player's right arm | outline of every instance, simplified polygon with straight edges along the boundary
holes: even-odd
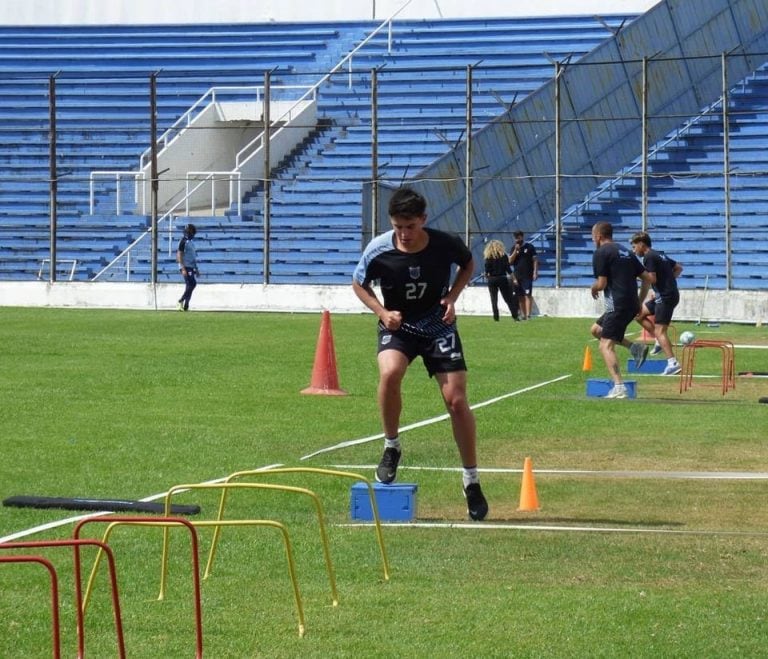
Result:
[[[402,321],[402,317],[401,312],[389,310],[385,308],[373,290],[370,284],[360,284],[357,280],[353,280],[353,290],[360,301],[375,314],[386,328],[391,331],[395,331],[400,328]]]

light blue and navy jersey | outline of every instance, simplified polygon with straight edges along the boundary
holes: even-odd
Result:
[[[359,285],[366,286],[375,281],[379,281],[384,305],[387,309],[401,311],[405,320],[417,318],[436,307],[449,290],[453,265],[464,266],[472,260],[472,254],[459,237],[437,230],[425,228],[430,240],[422,251],[415,253],[402,252],[396,248],[394,230],[389,231],[373,239],[366,248],[352,276]]]
[[[198,270],[197,261],[196,247],[193,239],[184,236],[181,239],[178,246],[178,250],[181,254],[181,264],[186,268],[194,270]]]

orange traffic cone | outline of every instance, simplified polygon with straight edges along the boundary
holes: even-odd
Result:
[[[525,457],[520,498],[520,503],[517,510],[520,512],[534,512],[540,509],[532,467],[532,462],[530,457]]]
[[[339,388],[335,353],[331,325],[330,312],[324,309],[317,344],[310,386],[302,390],[301,394],[346,395],[347,392]]]
[[[585,372],[591,371],[592,367],[592,355],[590,346],[586,345],[583,361],[583,365],[582,370]]]

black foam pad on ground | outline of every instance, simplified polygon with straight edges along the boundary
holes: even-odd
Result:
[[[146,512],[164,514],[164,504],[158,503],[127,500],[80,498],[29,496],[20,495],[6,498],[3,502],[3,506],[16,507],[49,508],[55,508],[72,510],[115,511]],[[171,514],[192,515],[200,513],[200,507],[196,505],[185,505],[171,504]]]

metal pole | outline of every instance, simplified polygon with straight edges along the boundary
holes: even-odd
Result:
[[[153,73],[150,77],[150,127],[151,163],[150,168],[151,192],[151,282],[153,287],[157,285],[158,265],[158,252],[159,248],[158,239],[158,194],[159,190],[158,171],[157,124],[157,97],[156,92],[157,74]],[[130,271],[126,273],[130,278]]]
[[[271,93],[271,71],[266,71],[264,75],[264,89],[263,120],[264,126],[263,135],[264,165],[264,211],[263,215],[264,223],[264,254],[263,268],[264,284],[270,284],[270,265],[271,203],[271,180],[270,157],[270,128],[271,120],[270,115]]]
[[[378,117],[377,113],[378,103],[378,87],[377,68],[371,69],[371,178],[372,182],[371,193],[371,203],[372,207],[371,218],[371,232],[369,237],[365,237],[364,244],[377,235],[379,224],[378,193],[378,177],[379,173],[378,156]]]
[[[472,92],[472,65],[468,65],[466,77],[466,132],[465,169],[465,242],[469,247],[471,238],[470,221],[472,210],[472,117],[473,113]]]
[[[56,75],[49,77],[49,186],[50,208],[50,248],[49,252],[50,258],[49,280],[52,284],[56,282],[57,244],[57,190],[58,186],[57,175],[57,136],[56,113]]]
[[[642,65],[641,115],[641,227],[642,231],[647,231],[648,197],[648,58],[643,56]]]
[[[562,234],[561,202],[561,106],[560,82],[561,70],[561,66],[560,62],[555,62],[555,175],[555,285],[558,289],[561,285]]]
[[[725,240],[726,262],[726,289],[730,290],[732,286],[732,237],[731,214],[730,167],[729,142],[729,99],[727,65],[727,54],[723,53],[721,57],[722,67],[722,111],[723,133],[723,167],[724,189]]]

